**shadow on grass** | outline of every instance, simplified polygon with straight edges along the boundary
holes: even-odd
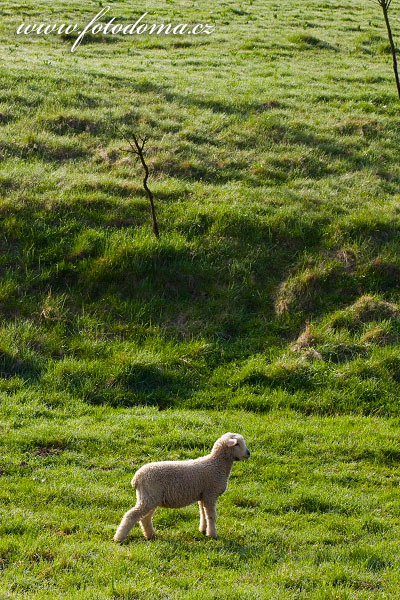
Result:
[[[30,360],[19,358],[4,350],[0,350],[0,378],[7,379],[17,376],[30,381],[37,380],[41,373],[41,368],[34,359]]]
[[[85,133],[98,134],[107,130],[107,123],[103,120],[95,120],[84,118],[80,118],[72,116],[61,115],[55,118],[43,120],[42,123],[45,128],[54,133],[61,136]]]
[[[259,315],[274,315],[274,303],[286,313],[296,305],[296,313],[320,313],[329,305],[342,303],[382,285],[393,288],[398,280],[399,266],[393,265],[388,279],[388,261],[376,262],[356,276],[353,270],[338,263],[321,271],[317,268],[293,275],[293,257],[301,255],[305,251],[319,252],[329,220],[301,213],[282,215],[280,220],[234,213],[228,209],[225,213],[198,213],[176,225],[181,238],[162,237],[159,243],[135,236],[135,227],[150,223],[147,201],[142,197],[139,202],[116,203],[104,198],[83,198],[77,189],[77,200],[67,205],[56,205],[47,212],[40,203],[27,204],[13,210],[15,225],[7,243],[4,239],[0,246],[12,267],[9,274],[16,282],[15,300],[22,294],[42,300],[51,286],[53,293],[68,293],[68,298],[74,298],[73,315],[83,304],[118,320],[151,323],[184,338],[202,333],[231,341],[242,336],[245,329]],[[400,234],[396,225],[382,225],[377,248],[397,241]],[[375,239],[378,234],[372,222],[359,231],[359,222],[344,228],[343,236],[371,235]],[[106,195],[114,190],[122,199],[128,199],[131,190],[106,184],[96,191]],[[21,286],[23,272],[30,274]],[[25,251],[33,245],[35,253]],[[232,261],[240,261],[233,270]],[[88,234],[88,225],[93,228]]]
[[[10,143],[4,143],[1,145],[0,154],[6,159],[13,157],[20,158],[28,160],[36,157],[47,162],[52,162],[56,163],[79,158],[84,158],[89,156],[89,151],[82,148],[66,145],[51,146],[47,144],[39,142],[32,142],[32,144],[21,145]]]
[[[118,327],[129,340],[135,327],[158,328],[162,336],[180,341],[189,341],[199,337],[224,348],[228,352],[263,352],[272,333],[281,340],[294,334],[308,313],[317,316],[331,307],[336,308],[378,284],[376,272],[366,276],[364,266],[361,274],[337,261],[320,269],[301,270],[304,252],[321,254],[329,219],[305,213],[289,213],[270,219],[268,212],[258,215],[230,210],[190,214],[176,225],[179,233],[170,229],[157,242],[151,234],[135,228],[149,219],[144,198],[138,212],[136,206],[104,199],[82,199],[70,204],[55,204],[50,212],[39,202],[12,207],[13,225],[12,233],[0,243],[1,250],[7,256],[10,285],[6,305],[14,308],[13,318],[38,316],[51,288],[53,298],[63,297],[62,313],[56,327],[62,329],[67,348],[69,338],[81,333],[80,315],[90,316],[107,327]],[[197,393],[203,376],[188,360],[179,363],[172,357],[164,362],[160,357],[148,362],[133,361],[116,372],[105,364],[108,377],[101,375],[102,364],[78,372],[78,362],[57,361],[58,389],[66,389],[90,403],[123,406],[150,404],[163,408],[180,405]],[[312,391],[314,383],[306,364],[300,368],[284,365],[278,369],[252,374],[243,383],[257,388]],[[7,378],[16,375],[29,379],[39,378],[40,370],[34,360],[16,359],[6,352],[2,357],[2,370]],[[397,225],[386,225],[377,241],[377,249],[397,241],[400,234]],[[359,235],[359,221],[349,225],[344,235]],[[374,235],[375,228],[372,223],[362,225],[363,235]],[[280,316],[276,311],[274,301],[283,308]],[[215,366],[215,355],[205,359]],[[253,323],[261,323],[255,335]],[[110,189],[107,185],[100,193],[105,193]]]
[[[221,563],[229,562],[232,555],[239,556],[244,560],[251,560],[255,557],[266,553],[266,560],[270,559],[271,564],[278,563],[283,554],[284,548],[269,548],[270,557],[266,551],[266,543],[253,543],[239,542],[232,538],[218,536],[217,540],[209,537],[197,531],[190,543],[185,543],[187,538],[178,541],[168,538],[168,529],[164,529],[150,542],[153,543],[159,541],[168,546],[169,551],[181,551],[183,546],[186,546],[188,552],[192,551],[196,542],[196,548],[202,547],[224,552],[221,559]],[[149,543],[143,538],[143,543]],[[215,556],[214,561],[218,560]],[[137,539],[131,541],[137,542]]]
[[[110,385],[105,384],[92,386],[90,381],[80,380],[75,392],[82,396],[87,403],[97,405],[106,404],[117,407],[146,406],[156,406],[161,410],[175,406],[178,397],[180,402],[195,392],[196,386],[191,375],[166,369],[156,365],[133,364],[120,374],[114,383]]]

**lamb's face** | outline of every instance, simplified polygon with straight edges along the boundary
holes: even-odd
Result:
[[[233,456],[234,460],[237,461],[245,460],[250,457],[250,453],[246,445],[243,437],[239,434],[228,434],[226,445],[232,448]]]

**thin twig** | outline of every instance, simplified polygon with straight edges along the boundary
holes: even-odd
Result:
[[[139,140],[133,132],[132,137],[134,142],[133,146],[132,141],[123,134],[122,134],[124,138],[128,143],[131,149],[130,150],[126,149],[124,150],[127,152],[133,153],[138,156],[145,172],[145,176],[143,180],[143,186],[148,196],[150,203],[151,207],[152,219],[152,226],[154,235],[159,239],[159,232],[158,225],[156,217],[153,194],[147,185],[147,181],[149,176],[149,170],[147,165],[145,161],[144,153],[144,149],[147,138],[146,136]]]

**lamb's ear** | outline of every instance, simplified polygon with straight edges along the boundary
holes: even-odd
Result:
[[[227,440],[226,444],[228,447],[232,447],[236,445],[238,442],[238,440],[233,438],[231,438]]]

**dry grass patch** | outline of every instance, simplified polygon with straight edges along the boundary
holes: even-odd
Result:
[[[353,304],[344,310],[339,312],[332,320],[330,324],[334,327],[346,326],[350,328],[356,329],[360,327],[365,323],[374,321],[391,320],[396,319],[399,315],[399,309],[397,305],[383,300],[376,296],[368,295],[363,295]]]

